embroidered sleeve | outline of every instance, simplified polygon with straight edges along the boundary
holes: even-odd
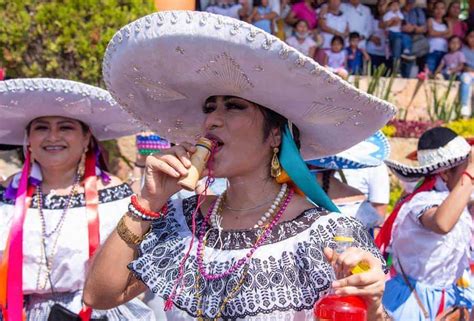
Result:
[[[409,202],[406,206],[409,206],[409,215],[421,226],[420,218],[430,209],[440,206],[441,204],[446,198],[449,194],[446,192],[431,191],[429,192],[422,192],[414,196]]]

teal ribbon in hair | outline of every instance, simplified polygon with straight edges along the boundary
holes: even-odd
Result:
[[[310,172],[306,164],[302,158],[290,132],[288,124],[282,134],[281,150],[279,156],[279,160],[283,169],[284,169],[291,179],[301,191],[305,194],[307,198],[315,204],[324,208],[331,212],[341,212],[331,200],[318,183],[314,176]]]

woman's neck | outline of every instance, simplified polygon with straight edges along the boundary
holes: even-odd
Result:
[[[229,187],[226,194],[226,204],[231,207],[236,208],[246,208],[259,205],[275,197],[278,193],[281,187],[274,178],[269,177],[267,173],[258,173],[256,174],[229,178]]]
[[[42,184],[42,188],[44,193],[49,193],[50,190],[62,189],[66,189],[71,186],[74,182],[76,178],[77,172],[77,167],[64,169],[56,168],[41,167],[42,177],[43,177]]]

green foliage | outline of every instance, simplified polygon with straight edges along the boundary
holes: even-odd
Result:
[[[367,93],[378,97],[389,102],[391,90],[396,77],[396,73],[390,70],[383,64],[379,65],[376,69],[372,71],[372,66],[370,62],[368,62],[367,67],[367,76],[368,86],[366,91]],[[354,85],[356,88],[360,88],[360,76],[354,76]],[[397,62],[394,67],[398,68]],[[383,77],[390,77],[387,79],[383,79]]]
[[[459,93],[454,100],[455,101],[450,101],[449,96],[450,93],[455,80],[456,75],[452,75],[449,80],[448,87],[440,97],[438,90],[438,81],[433,81],[431,85],[431,91],[433,98],[433,103],[428,109],[428,113],[432,121],[440,120],[446,122],[460,118],[460,114],[461,106],[459,98]],[[429,101],[428,97],[426,101]]]
[[[0,65],[6,67],[8,77],[45,77],[62,78],[81,81],[93,85],[101,85],[101,63],[107,44],[117,30],[128,23],[155,10],[152,0],[67,0],[50,1],[44,0],[0,0],[0,56]]]
[[[387,209],[387,213],[391,213],[392,212],[395,205],[403,194],[403,189],[401,185],[397,182],[393,180],[391,180],[390,193],[390,198],[389,203]]]

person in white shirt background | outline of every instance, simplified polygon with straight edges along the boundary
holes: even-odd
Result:
[[[297,49],[302,53],[309,57],[314,57],[315,52],[317,44],[313,39],[309,30],[308,23],[304,20],[299,20],[296,24],[294,28],[294,35],[288,38],[286,42],[291,46]]]
[[[383,163],[381,166],[359,169],[344,169],[343,172],[348,185],[356,188],[366,195],[368,200],[381,216],[385,217],[390,197],[390,184],[387,166]]]
[[[359,46],[360,48],[365,49],[367,39],[371,35],[372,31],[372,15],[368,7],[360,3],[360,0],[349,0],[349,3],[341,3],[341,11],[347,16],[347,20],[350,21],[349,28],[349,32],[357,32],[361,35],[361,40]]]
[[[412,40],[411,36],[403,32],[402,31],[402,24],[404,20],[404,16],[400,9],[400,4],[398,0],[390,1],[389,10],[385,13],[383,17],[383,21],[388,31],[388,33],[392,55],[393,60],[395,61],[401,58],[408,60],[413,60],[417,58],[411,54],[412,50]]]
[[[337,35],[342,37],[346,42],[349,32],[349,25],[347,15],[342,12],[340,8],[341,6],[341,0],[329,0],[327,3],[327,10],[322,11],[320,14],[320,18],[319,25],[320,23],[321,34],[323,38],[323,42],[322,49],[329,49],[331,46],[331,41],[333,36]]]

